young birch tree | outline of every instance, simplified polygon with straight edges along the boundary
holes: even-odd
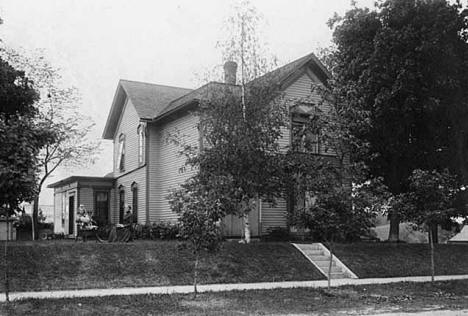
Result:
[[[25,53],[20,54],[10,48],[2,47],[0,51],[1,56],[11,63],[15,67],[24,71],[33,83],[34,87],[40,95],[35,104],[39,112],[36,121],[43,126],[55,133],[54,141],[46,144],[38,154],[38,166],[40,170],[37,191],[33,201],[33,236],[37,238],[37,229],[39,209],[39,197],[45,181],[60,167],[73,167],[86,165],[94,162],[100,143],[96,140],[91,140],[88,136],[94,124],[91,118],[79,111],[80,97],[76,88],[65,86],[58,69],[51,66],[39,52],[29,58]]]
[[[248,84],[254,79],[264,74],[272,69],[276,66],[276,59],[267,52],[265,43],[260,40],[260,28],[264,22],[262,17],[250,1],[246,0],[238,1],[234,7],[234,13],[228,17],[225,23],[226,40],[218,42],[218,46],[222,51],[224,61],[233,61],[237,63],[240,69],[238,83],[241,89],[240,96],[240,104],[242,111],[242,116],[243,124],[247,126],[247,107],[249,103],[253,103],[247,98],[256,98],[255,93],[247,93]],[[246,198],[242,201],[238,215],[242,217],[244,225],[243,235],[246,243],[250,243],[250,227],[248,214],[256,205],[259,196],[258,194],[253,197]]]

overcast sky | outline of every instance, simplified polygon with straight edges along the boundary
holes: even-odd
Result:
[[[55,66],[60,68],[67,85],[77,86],[83,96],[82,111],[92,116],[96,124],[93,137],[100,138],[117,84],[120,78],[182,87],[195,88],[199,82],[199,74],[221,64],[221,53],[214,45],[223,39],[222,25],[232,10],[233,0],[175,0],[170,1],[142,0],[0,0],[0,16],[4,22],[0,27],[0,37],[8,46],[27,50],[44,49],[46,58]],[[261,35],[269,45],[269,49],[278,59],[280,65],[293,60],[330,44],[331,32],[325,23],[336,12],[342,15],[350,6],[351,0],[251,0],[263,17],[266,23]],[[71,175],[88,175],[101,176],[112,170],[111,141],[103,141],[103,154],[94,166],[79,170],[59,170],[47,183],[54,182]],[[53,204],[53,190],[46,190],[41,196],[41,204]],[[373,0],[357,1],[359,5],[372,6]]]

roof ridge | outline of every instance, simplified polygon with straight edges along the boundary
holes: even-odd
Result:
[[[189,90],[194,90],[193,88],[189,88],[183,87],[173,86],[160,84],[148,82],[141,81],[135,80],[123,79],[119,79],[119,81],[131,82],[133,83],[144,84],[149,85],[162,87],[173,88]]]
[[[297,65],[301,65],[303,62],[315,57],[315,55],[312,51],[311,53],[305,55],[301,57],[288,62],[285,64],[267,72],[249,81],[248,83],[251,83],[267,76],[273,73],[279,73],[281,70],[286,69],[292,65],[297,63]]]

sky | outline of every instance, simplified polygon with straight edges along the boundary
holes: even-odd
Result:
[[[200,75],[222,64],[221,53],[215,43],[227,39],[222,27],[238,0],[132,0],[0,0],[0,16],[4,23],[0,27],[0,39],[9,47],[30,52],[41,49],[46,59],[55,67],[59,68],[66,86],[76,86],[82,96],[80,111],[92,117],[96,124],[90,136],[97,139],[101,137],[119,78],[195,89],[200,83]],[[279,66],[330,45],[332,34],[326,23],[336,13],[343,15],[351,6],[351,0],[250,0],[263,17],[264,23],[260,33],[262,40],[267,43],[268,49],[278,60]],[[95,164],[77,169],[58,169],[48,180],[45,185],[55,182],[72,175],[82,175],[101,176],[112,171],[112,141],[103,140],[101,153]],[[53,191],[45,188],[41,194],[41,204],[53,205]],[[358,6],[372,6],[374,0],[359,0]]]

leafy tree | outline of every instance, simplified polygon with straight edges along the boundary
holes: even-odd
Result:
[[[36,237],[37,235],[39,204],[40,193],[45,182],[58,167],[75,167],[93,163],[99,148],[99,142],[90,140],[88,136],[94,125],[91,117],[85,115],[78,110],[80,99],[78,92],[75,88],[64,87],[64,83],[57,69],[50,65],[40,52],[28,58],[25,52],[21,54],[5,46],[0,52],[2,56],[18,69],[22,69],[32,81],[36,90],[40,92],[39,96],[34,105],[39,112],[36,118],[37,123],[49,130],[55,131],[54,141],[46,144],[38,154],[39,179],[33,205],[33,220]]]
[[[451,222],[455,226],[455,218],[459,216],[466,216],[468,212],[462,212],[454,206],[457,194],[460,190],[455,176],[450,174],[446,169],[444,172],[430,171],[415,169],[412,173],[408,180],[409,184],[408,192],[400,196],[400,207],[404,208],[405,219],[414,223],[421,229],[428,232],[431,255],[431,269],[432,281],[434,281],[435,270],[434,259],[434,241],[433,228],[439,225],[446,225]]]
[[[198,169],[198,177],[205,183],[209,181],[222,184],[210,189],[216,191],[217,200],[222,201],[226,214],[235,214],[247,218],[248,214],[256,205],[258,198],[270,198],[278,195],[280,184],[280,151],[277,141],[282,133],[281,129],[286,123],[286,116],[285,103],[275,86],[263,83],[248,85],[245,94],[245,109],[242,105],[240,91],[235,87],[223,86],[212,90],[210,97],[200,101],[200,127],[203,136],[204,146],[198,153],[188,160],[189,164]],[[249,223],[245,219],[245,241],[249,242],[250,236]]]
[[[35,103],[38,96],[30,81],[22,71],[17,70],[4,60],[0,58],[0,148],[0,203],[1,215],[6,216],[8,226],[8,218],[17,208],[19,203],[31,200],[37,191],[37,154],[43,146],[53,140],[54,134],[45,125],[34,122],[38,112]],[[9,301],[8,259],[7,244],[5,241],[5,286],[6,300]]]
[[[217,45],[222,51],[224,61],[235,61],[239,66],[240,70],[239,79],[240,91],[235,100],[228,94],[225,101],[223,95],[219,93],[216,97],[218,103],[230,103],[241,111],[236,112],[230,111],[232,123],[236,125],[238,130],[244,129],[246,133],[237,139],[237,144],[243,146],[242,152],[237,150],[237,158],[241,158],[239,154],[245,154],[244,158],[250,157],[257,162],[252,165],[248,165],[248,158],[241,164],[237,164],[237,170],[233,172],[235,185],[240,185],[230,193],[237,198],[237,205],[235,213],[243,218],[245,242],[250,242],[250,230],[248,214],[255,206],[257,200],[264,190],[254,193],[254,187],[261,189],[260,184],[265,182],[251,173],[255,167],[259,172],[262,168],[258,162],[265,161],[265,157],[260,157],[259,152],[270,150],[270,139],[265,139],[271,136],[276,137],[274,132],[266,137],[267,132],[262,135],[255,135],[256,131],[262,133],[262,128],[271,128],[278,120],[273,120],[273,124],[265,125],[255,128],[249,117],[251,113],[260,108],[252,105],[256,102],[265,105],[266,103],[259,99],[267,89],[261,89],[269,83],[267,82],[252,84],[252,80],[261,76],[273,68],[276,64],[276,58],[272,57],[267,51],[265,43],[261,41],[259,34],[263,18],[249,0],[243,0],[236,3],[233,12],[226,21],[224,26],[227,36],[226,40],[218,42]],[[217,119],[213,114],[224,114],[211,111],[205,107],[208,112],[206,116],[210,120]],[[221,135],[214,130],[210,140]],[[248,136],[258,139],[253,139],[252,144],[248,144]],[[247,175],[241,181],[242,173]],[[245,173],[240,170],[245,167]],[[263,119],[261,124],[267,123]],[[266,98],[271,101],[270,96]]]
[[[216,197],[211,196],[214,191],[211,187],[214,183],[202,183],[198,177],[194,177],[182,185],[180,189],[173,191],[169,197],[170,204],[173,211],[179,215],[180,231],[180,237],[185,240],[195,255],[193,285],[194,283],[194,294],[197,294],[198,271],[199,259],[203,251],[215,252],[219,249],[221,238],[221,233],[219,224],[223,216],[225,216],[224,207]]]
[[[354,7],[342,17],[337,16],[331,20],[335,49],[328,59],[334,79],[330,81],[330,88],[336,101],[342,103],[342,108],[350,120],[351,133],[357,138],[368,144],[369,152],[361,156],[374,176],[381,176],[392,193],[396,195],[408,191],[406,180],[414,169],[421,168],[430,170],[448,168],[466,183],[467,173],[468,79],[467,12],[459,2],[451,4],[447,1],[431,0],[395,0],[391,1],[378,1],[376,8],[372,9]],[[398,241],[398,226],[401,214],[391,210],[389,240]]]

